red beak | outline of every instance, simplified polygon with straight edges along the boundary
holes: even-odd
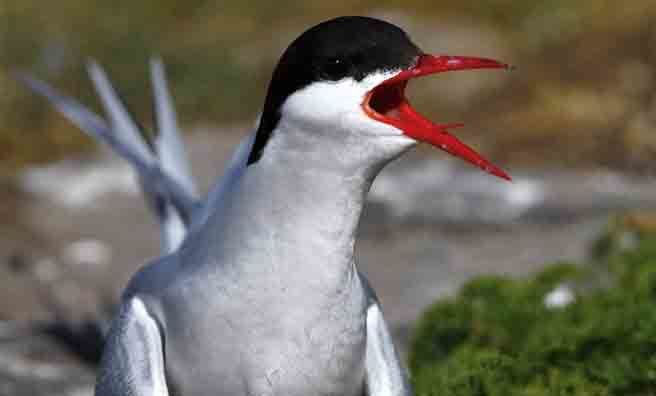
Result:
[[[421,55],[415,67],[402,72],[378,85],[367,94],[362,107],[368,115],[375,120],[389,124],[403,131],[404,134],[418,141],[425,142],[463,159],[494,175],[510,181],[510,176],[452,135],[446,131],[450,128],[462,127],[464,124],[436,124],[424,117],[413,109],[403,93],[409,79],[425,75],[449,71],[488,68],[497,68],[510,69],[508,65],[493,60],[481,58],[454,56],[443,56]]]

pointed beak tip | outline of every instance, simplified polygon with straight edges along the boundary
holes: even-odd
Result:
[[[496,176],[508,182],[512,182],[513,181],[512,177],[502,170],[501,169],[497,169],[491,172],[489,172]]]

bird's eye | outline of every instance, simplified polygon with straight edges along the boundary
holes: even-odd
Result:
[[[349,66],[347,62],[343,60],[338,58],[334,58],[327,61],[323,66],[321,72],[322,78],[329,80],[337,81],[346,76],[349,70]]]

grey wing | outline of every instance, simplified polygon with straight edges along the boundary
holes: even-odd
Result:
[[[95,390],[95,396],[169,396],[168,388],[166,383],[162,337],[156,321],[148,312],[142,300],[137,297],[132,297],[124,303],[112,326],[107,340]]]
[[[139,176],[140,183],[150,206],[160,221],[162,248],[163,253],[170,253],[178,248],[187,232],[187,227],[191,219],[194,206],[193,201],[197,195],[194,183],[189,172],[187,160],[177,125],[175,113],[165,80],[163,66],[159,60],[151,60],[151,73],[155,102],[155,115],[157,123],[158,135],[153,143],[154,148],[149,147],[150,140],[144,130],[137,124],[136,119],[129,112],[124,102],[117,93],[103,69],[94,61],[88,62],[88,71],[94,86],[112,126],[111,131],[155,172],[145,172],[139,167],[132,163]],[[183,200],[184,204],[176,206],[174,192]],[[155,181],[154,174],[166,176],[167,180]]]
[[[157,123],[160,133],[155,142],[155,152],[150,148],[145,133],[129,113],[122,100],[112,86],[105,72],[97,63],[90,61],[88,65],[88,71],[109,120],[107,122],[79,102],[60,93],[49,85],[26,74],[19,74],[15,76],[34,91],[45,97],[65,116],[90,136],[107,145],[115,152],[129,162],[138,175],[144,193],[148,202],[160,221],[162,236],[163,254],[175,250],[186,233],[193,214],[201,203],[197,198],[196,189],[190,174],[176,123],[175,114],[163,75],[163,68],[159,62],[153,60],[152,73],[155,95]]]
[[[186,191],[189,196],[197,197],[197,189],[190,171],[188,159],[181,136],[173,101],[168,88],[163,62],[160,58],[152,58],[150,62],[151,78],[153,92],[156,122],[158,134],[155,140],[155,149],[163,170],[181,185]]]
[[[365,367],[366,396],[407,396],[413,394],[405,368],[400,360],[381,310],[378,300],[373,289],[369,284],[365,276],[360,274],[361,279],[369,296],[370,304],[367,310],[366,324],[367,336]]]

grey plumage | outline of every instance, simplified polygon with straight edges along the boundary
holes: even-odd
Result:
[[[233,395],[268,394],[283,388],[286,395],[306,395],[309,385],[315,394],[370,395],[408,395],[410,389],[374,293],[352,260],[352,243],[365,194],[378,166],[362,169],[345,184],[343,177],[307,173],[310,164],[299,164],[291,175],[282,167],[253,166],[245,181],[246,161],[255,136],[248,136],[237,150],[222,180],[211,190],[206,199],[194,201],[195,188],[184,159],[173,110],[159,61],[151,62],[159,134],[154,154],[149,148],[98,64],[90,63],[89,72],[111,120],[109,124],[77,102],[62,95],[43,82],[27,76],[21,77],[32,89],[49,99],[57,109],[90,135],[108,145],[135,167],[147,197],[161,200],[167,210],[187,210],[184,232],[193,232],[180,251],[166,237],[170,215],[156,211],[163,228],[163,252],[168,254],[145,267],[133,278],[123,296],[121,308],[109,334],[96,389],[97,396],[124,395]],[[308,206],[299,212],[326,213],[326,219],[315,219],[314,225],[333,225],[317,231],[336,236],[327,244],[307,245],[301,254],[292,247],[304,243],[308,220],[304,216],[289,218],[269,231],[265,225],[271,214],[283,210],[291,204]],[[241,250],[255,254],[246,261],[261,261],[248,267],[214,266],[221,256]],[[265,264],[273,254],[277,257],[317,258],[318,267],[284,259],[281,267],[273,268]],[[164,186],[175,186],[187,203],[173,204],[180,196],[152,186],[151,174],[161,175]],[[289,150],[278,150],[282,162],[294,161],[295,143],[292,138]],[[243,193],[250,199],[234,201],[234,190],[256,190]],[[281,285],[287,282],[304,286],[288,291]],[[268,185],[279,178],[295,181],[287,184]],[[318,289],[325,290],[319,298],[305,298]],[[247,271],[249,283],[238,281]],[[327,271],[324,276],[316,277],[317,271]],[[334,196],[340,190],[342,198]]]
[[[179,183],[187,191],[190,196],[197,196],[197,190],[190,171],[187,157],[181,137],[176,114],[167,85],[163,63],[158,57],[150,60],[151,83],[153,90],[154,109],[158,133],[155,139],[155,149],[163,170]]]
[[[169,208],[183,220],[182,243],[178,248],[163,232],[167,253],[144,267],[132,278],[123,295],[120,310],[109,333],[96,385],[96,396],[142,396],[279,395],[406,396],[412,392],[393,344],[375,294],[354,260],[355,237],[368,190],[383,166],[417,143],[398,129],[373,117],[362,108],[373,89],[411,65],[418,50],[398,27],[367,18],[340,18],[311,29],[286,51],[274,75],[258,130],[242,142],[223,177],[203,200],[196,200],[181,148],[175,118],[159,62],[151,63],[159,138],[152,153],[100,67],[92,62],[88,69],[109,119],[109,123],[37,80],[26,78],[31,87],[53,101],[58,109],[93,136],[107,143],[136,168],[146,195],[167,210],[155,211],[164,229],[171,228]],[[364,42],[341,41],[347,62],[367,59],[360,51],[374,51],[360,71],[334,62],[331,35],[348,36],[343,27],[362,33],[353,37]],[[315,58],[319,72],[307,73],[305,54],[313,56],[316,42],[327,55]],[[399,47],[388,51],[380,40],[381,32]]]
[[[162,253],[170,253],[179,246],[193,218],[202,205],[189,170],[183,144],[180,138],[174,110],[166,85],[161,61],[153,59],[151,63],[151,71],[155,100],[157,120],[157,132],[152,150],[146,140],[146,134],[140,130],[124,106],[102,68],[94,60],[88,63],[88,71],[105,111],[110,119],[109,123],[83,105],[75,100],[63,95],[46,83],[24,73],[16,75],[19,79],[35,92],[45,97],[58,111],[91,137],[106,145],[131,164],[137,175],[147,201],[162,225],[161,230]]]
[[[135,167],[145,193],[160,220],[166,254],[145,266],[132,278],[123,295],[120,312],[110,330],[96,386],[96,396],[130,395],[229,396],[274,395],[297,396],[407,396],[413,393],[396,352],[375,293],[357,267],[354,256],[356,233],[368,190],[382,167],[422,140],[509,181],[511,177],[446,131],[452,124],[435,124],[414,111],[404,93],[409,79],[444,71],[485,68],[509,68],[505,64],[482,58],[426,54],[419,49],[400,28],[380,20],[363,17],[339,17],[314,26],[297,38],[285,51],[273,73],[257,129],[237,149],[222,180],[213,187],[205,199],[196,200],[160,62],[151,62],[159,136],[152,153],[100,67],[90,62],[89,72],[106,111],[109,123],[35,79],[23,78],[33,89],[50,99],[61,112],[97,139],[109,144]]]

